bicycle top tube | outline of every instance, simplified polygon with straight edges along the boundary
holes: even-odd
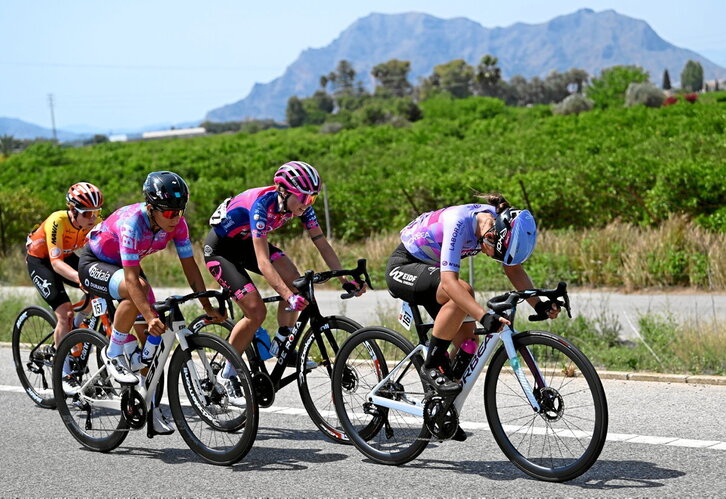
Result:
[[[153,307],[160,316],[169,311],[176,308],[182,303],[199,298],[215,298],[218,302],[220,312],[224,315],[226,308],[226,301],[228,297],[225,293],[215,290],[208,290],[206,291],[193,293],[181,296],[179,295],[172,295],[164,300],[155,302]]]

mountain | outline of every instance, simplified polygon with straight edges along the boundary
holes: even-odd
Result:
[[[644,21],[619,14],[613,10],[598,12],[586,8],[572,14],[561,16],[540,24],[518,23],[505,28],[486,28],[466,18],[442,19],[422,13],[388,14],[372,14],[356,21],[326,47],[305,50],[285,71],[283,75],[268,83],[256,83],[248,96],[237,102],[209,111],[205,119],[212,121],[238,121],[247,118],[273,118],[283,122],[288,98],[294,95],[304,97],[312,95],[319,87],[320,76],[329,74],[343,58],[352,63],[358,77],[370,90],[374,83],[369,71],[376,65],[394,58],[411,62],[409,79],[412,83],[430,75],[435,65],[462,58],[472,65],[476,65],[484,54],[497,56],[505,80],[519,74],[527,78],[536,76],[545,77],[551,70],[564,71],[573,68],[585,69],[591,76],[598,76],[602,69],[616,65],[638,65],[649,71],[653,83],[660,84],[664,69],[668,69],[672,81],[678,78],[688,59],[702,63],[706,80],[726,77],[726,70],[693,51],[677,47],[665,41]]]
[[[16,139],[26,139],[45,138],[49,139],[53,138],[53,134],[52,130],[14,118],[0,117],[0,136],[7,135],[13,136]],[[61,130],[56,130],[57,137],[59,141],[63,142],[83,139],[87,137],[87,134],[79,134]]]

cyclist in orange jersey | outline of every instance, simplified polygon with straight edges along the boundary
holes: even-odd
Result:
[[[54,345],[46,345],[43,352],[50,358],[55,352],[55,348],[66,334],[74,327],[79,327],[89,309],[80,312],[74,317],[71,303],[64,287],[64,283],[79,288],[78,265],[79,257],[73,252],[86,244],[86,235],[101,220],[100,213],[103,203],[103,195],[99,188],[87,182],[80,182],[71,186],[66,195],[67,209],[54,212],[28,235],[26,262],[31,279],[42,298],[48,303],[55,312],[57,323],[54,333]],[[71,384],[76,383],[70,373],[69,363],[67,359],[64,365],[64,389],[72,394],[76,390]]]

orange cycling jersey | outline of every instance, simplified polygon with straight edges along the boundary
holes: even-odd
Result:
[[[63,260],[75,250],[84,246],[86,241],[86,236],[92,228],[84,229],[77,228],[71,223],[67,210],[53,212],[44,222],[29,234],[26,245],[28,255],[43,259],[49,258],[53,260]],[[98,222],[102,221],[101,217],[98,217]]]

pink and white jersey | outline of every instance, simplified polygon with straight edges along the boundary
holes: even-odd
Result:
[[[477,223],[476,214],[486,211],[496,217],[496,210],[494,206],[483,204],[468,204],[449,207],[422,214],[405,227],[401,232],[401,241],[412,256],[427,264],[440,267],[441,271],[447,271],[460,272],[460,259],[480,253],[481,249],[476,236]]]
[[[93,253],[101,260],[118,265],[127,266],[137,266],[142,258],[166,248],[169,242],[173,240],[180,258],[193,257],[193,252],[186,220],[182,216],[172,232],[159,231],[154,233],[151,228],[151,222],[146,211],[146,203],[139,203],[120,208],[111,214],[111,216],[95,227],[88,235],[89,240],[88,245]]]
[[[218,237],[241,237],[245,239],[251,236],[255,238],[267,237],[267,233],[279,228],[294,216],[290,213],[282,213],[278,204],[278,195],[275,186],[249,189],[239,194],[220,206],[212,217],[212,225]],[[306,230],[320,226],[314,210],[310,205],[300,217]]]

